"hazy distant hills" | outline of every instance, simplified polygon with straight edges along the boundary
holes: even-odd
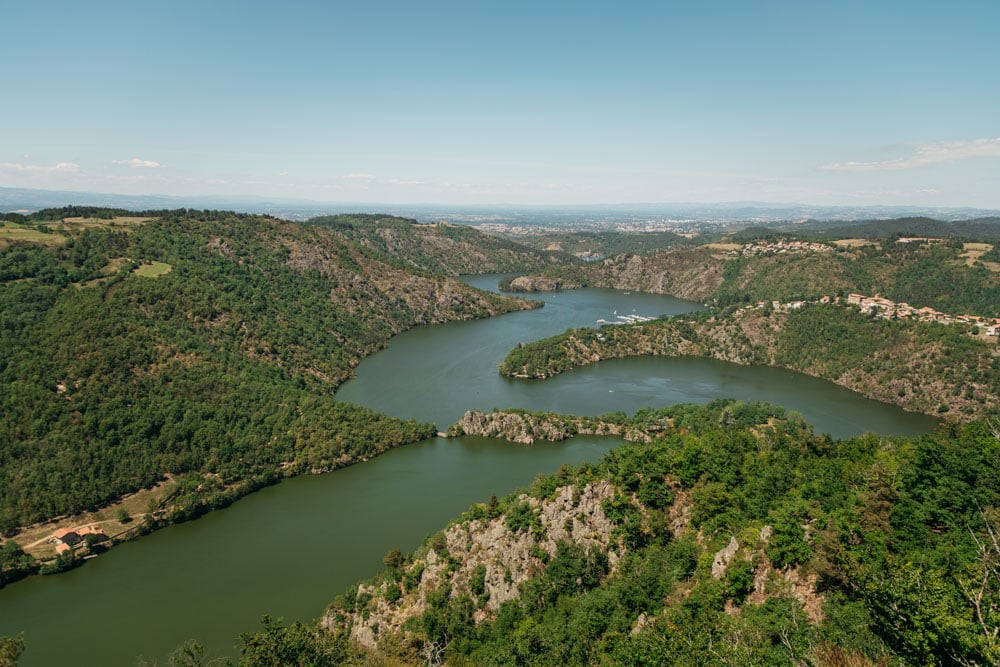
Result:
[[[919,216],[898,218],[883,220],[866,220],[846,222],[830,221],[811,221],[795,228],[800,232],[806,230],[868,238],[883,238],[899,234],[906,235],[932,237],[957,237],[995,240],[1000,238],[1000,217],[994,216],[950,221]]]
[[[104,206],[134,210],[191,208],[225,210],[272,215],[286,219],[303,220],[316,216],[359,211],[374,211],[411,217],[424,221],[442,220],[470,224],[493,222],[519,226],[561,227],[603,227],[655,221],[683,224],[713,223],[725,226],[741,223],[763,224],[816,221],[867,221],[894,218],[927,217],[943,221],[956,221],[1000,216],[1000,211],[965,207],[875,206],[820,206],[791,203],[739,202],[711,203],[649,203],[573,206],[520,206],[501,203],[489,206],[416,204],[412,205],[390,205],[367,202],[325,202],[286,198],[270,198],[247,195],[204,196],[130,195],[88,192],[43,190],[0,187],[0,212],[27,211],[70,205]]]

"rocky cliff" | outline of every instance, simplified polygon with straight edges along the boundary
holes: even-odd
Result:
[[[500,637],[513,647],[535,623],[533,615],[547,608],[581,611],[594,604],[590,622],[615,624],[616,642],[654,638],[673,626],[672,615],[689,598],[701,601],[706,594],[731,618],[757,614],[755,609],[790,603],[802,610],[804,627],[824,624],[823,595],[817,591],[818,578],[796,564],[812,547],[814,539],[810,525],[784,519],[777,529],[756,520],[737,530],[717,528],[729,509],[717,485],[702,478],[692,486],[671,472],[682,450],[698,459],[718,449],[745,448],[748,456],[810,451],[783,440],[786,429],[795,434],[801,425],[784,425],[781,415],[766,408],[733,403],[708,408],[690,407],[655,412],[629,421],[629,427],[645,430],[644,440],[609,456],[600,467],[586,466],[537,480],[531,491],[476,506],[410,556],[391,551],[384,561],[388,569],[374,579],[357,586],[331,606],[320,625],[331,634],[384,657],[413,661],[419,655],[428,663],[465,648],[451,645],[461,637]],[[508,430],[518,435],[529,422],[544,436],[563,437],[586,419],[532,414],[470,413],[461,421],[462,427],[489,433]],[[758,424],[751,432],[731,440],[720,430],[733,421]],[[532,642],[558,642],[550,629],[515,650],[532,656],[543,647]],[[513,656],[490,655],[489,664],[517,662]],[[577,629],[569,629],[570,641],[592,642]],[[718,460],[736,464],[743,457],[726,455]],[[697,431],[709,429],[714,435],[702,441]],[[597,645],[587,643],[582,652],[601,651]],[[674,430],[675,419],[689,425]],[[788,544],[800,550],[790,556]]]
[[[567,289],[576,289],[582,286],[578,283],[565,279],[541,275],[533,276],[520,276],[512,279],[504,286],[508,291],[529,293],[540,292],[549,292]]]
[[[511,288],[516,291],[534,292],[583,287],[597,287],[640,291],[659,294],[667,294],[684,299],[703,301],[723,284],[727,259],[707,249],[693,249],[656,251],[648,254],[621,254],[588,264],[549,266],[540,274],[519,277],[511,281]]]
[[[558,488],[550,498],[540,500],[521,493],[504,514],[454,524],[436,537],[425,550],[419,552],[404,566],[381,581],[359,585],[354,595],[353,610],[333,607],[322,621],[322,626],[333,632],[347,632],[354,642],[373,649],[382,637],[404,632],[408,619],[417,618],[428,609],[430,597],[443,595],[453,600],[465,597],[475,602],[473,617],[477,623],[494,616],[502,603],[519,597],[521,585],[545,570],[547,561],[555,556],[560,543],[571,543],[589,550],[599,550],[613,572],[624,546],[613,540],[614,525],[603,509],[604,503],[614,497],[614,488],[605,480],[580,487],[566,486]]]
[[[513,442],[524,444],[532,444],[538,440],[556,442],[578,435],[618,436],[628,441],[648,442],[650,437],[647,431],[630,424],[609,422],[598,418],[569,418],[559,415],[551,415],[518,411],[495,411],[488,413],[477,411],[468,411],[448,432],[449,437],[465,435],[500,438]]]

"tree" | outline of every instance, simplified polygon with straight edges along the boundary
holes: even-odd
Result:
[[[347,656],[347,648],[345,643],[318,629],[297,622],[289,626],[283,626],[282,621],[265,615],[262,619],[263,629],[253,634],[245,633],[240,636],[243,646],[240,659],[237,664],[241,667],[284,667],[297,665],[319,667],[342,663]]]
[[[0,548],[0,587],[27,574],[32,564],[32,558],[26,554],[18,543],[12,540],[7,540]]]
[[[384,565],[392,571],[397,571],[405,562],[405,557],[398,548],[394,548],[387,553],[383,560]]]
[[[0,636],[0,667],[16,667],[18,659],[25,649],[26,644],[22,634],[15,637]]]

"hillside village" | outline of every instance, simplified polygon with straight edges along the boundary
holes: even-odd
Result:
[[[782,240],[774,242],[766,241],[745,244],[742,248],[728,250],[726,254],[732,256],[752,257],[757,256],[789,254],[802,254],[814,252],[820,253],[834,251],[833,247],[824,243],[815,242]]]
[[[858,306],[862,313],[870,314],[879,319],[911,319],[924,322],[937,322],[943,324],[966,324],[976,327],[972,334],[995,337],[1000,336],[1000,319],[968,314],[953,315],[941,312],[929,307],[916,308],[905,302],[896,302],[881,296],[869,296],[857,293],[851,293],[846,296],[846,304]],[[828,304],[842,302],[841,296],[824,296],[814,301],[799,300],[782,303],[776,300],[769,303],[774,312],[786,312],[800,308],[808,303]],[[769,304],[763,300],[754,304],[742,307],[735,312],[739,313],[764,308]]]

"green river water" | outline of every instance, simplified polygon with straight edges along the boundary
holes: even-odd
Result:
[[[187,639],[198,639],[212,656],[233,655],[238,633],[255,630],[262,614],[284,617],[285,621],[315,619],[334,597],[356,581],[374,574],[391,547],[409,551],[472,503],[528,485],[538,472],[552,472],[562,464],[595,460],[621,442],[614,438],[581,438],[526,447],[482,438],[433,439],[391,451],[369,462],[321,476],[291,479],[248,496],[229,508],[118,547],[74,571],[52,577],[37,577],[0,589],[0,635],[24,632],[28,643],[21,665],[134,665],[138,655],[164,666],[168,652]],[[392,339],[388,348],[364,360],[337,397],[395,415],[435,422],[443,431],[467,410],[515,407],[589,415],[683,402],[704,403],[727,395],[746,400],[767,400],[799,411],[822,432],[844,437],[864,432],[911,435],[933,429],[934,420],[866,399],[833,384],[776,368],[739,366],[702,358],[641,358],[609,361],[542,381],[517,381],[500,378],[496,368],[510,347],[579,326],[592,326],[598,318],[612,319],[614,311],[654,316],[690,311],[700,306],[668,297],[591,289],[543,295],[546,307],[487,320],[418,328]],[[475,286],[495,290],[496,275],[468,279]]]

